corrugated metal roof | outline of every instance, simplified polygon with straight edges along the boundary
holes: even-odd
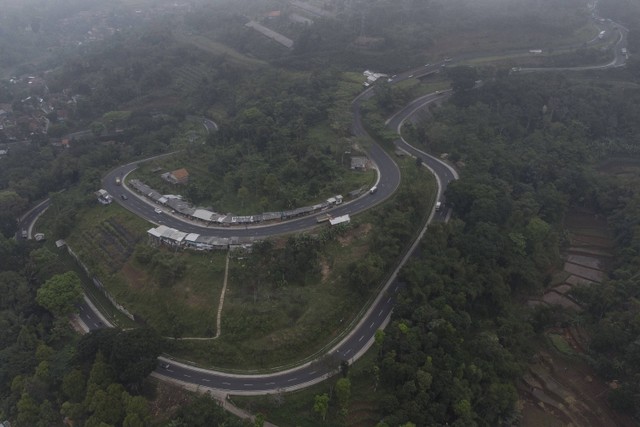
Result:
[[[340,216],[330,219],[329,221],[331,225],[337,225],[342,223],[346,223],[350,222],[350,218],[349,214],[347,214],[345,215]]]

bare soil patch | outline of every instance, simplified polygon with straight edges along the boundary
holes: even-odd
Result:
[[[572,275],[567,278],[565,282],[568,284],[573,286],[583,284],[588,284],[595,283],[591,281],[574,275]]]
[[[123,267],[121,271],[122,274],[133,289],[140,290],[144,288],[151,283],[151,281],[147,273],[141,270],[137,269],[129,263],[126,263]]]
[[[366,237],[372,228],[373,226],[368,223],[366,224],[362,224],[357,227],[352,229],[344,235],[337,238],[338,242],[344,247],[348,246],[352,243],[354,239]]]
[[[564,270],[576,276],[595,282],[599,283],[603,281],[605,277],[605,273],[601,270],[586,267],[568,262],[564,263]],[[594,257],[594,261],[598,261]]]
[[[624,175],[631,174],[637,176],[640,169],[640,159],[626,158],[613,158],[607,160],[600,165],[598,169],[599,172],[609,175]]]
[[[197,293],[192,291],[191,287],[187,286],[181,291],[182,297],[186,305],[192,308],[202,308],[207,306],[211,303],[202,297],[202,296]],[[215,310],[215,307],[211,307],[211,310]]]
[[[541,345],[538,353],[525,374],[519,387],[521,401],[522,419],[521,425],[527,427],[550,426],[630,426],[635,425],[631,420],[616,413],[609,407],[607,397],[609,385],[596,378],[594,371],[582,358],[588,346],[589,339],[583,329],[574,326],[566,328],[553,328],[545,332],[553,344]],[[548,289],[541,298],[528,301],[528,306],[547,305],[559,305],[565,308],[579,311],[581,308],[568,294],[574,286],[584,283],[599,283],[607,278],[606,267],[612,255],[613,240],[605,220],[589,212],[573,211],[567,215],[565,224],[570,234],[571,247],[567,251],[563,271],[567,276],[563,281]],[[562,281],[562,272],[557,275]]]
[[[606,230],[608,225],[605,218],[587,211],[575,210],[566,214],[565,225],[569,230],[588,229]]]
[[[585,247],[590,247],[603,248],[608,249],[613,247],[613,244],[611,240],[607,238],[598,236],[592,236],[581,234],[570,233],[569,238],[570,243],[572,246]]]
[[[634,422],[627,417],[621,416],[615,412],[609,407],[606,396],[609,386],[604,382],[594,377],[592,370],[585,362],[575,358],[567,358],[553,352],[542,350],[530,366],[528,371],[519,387],[522,401],[521,405],[523,414],[522,427],[537,427],[541,425],[564,425],[606,427],[635,426]],[[539,423],[544,419],[544,424]]]
[[[327,260],[325,259],[321,259],[320,261],[321,275],[321,282],[325,282],[328,278],[331,272],[331,268]]]
[[[555,290],[547,292],[543,295],[542,300],[546,303],[552,305],[559,305],[567,309],[581,310],[581,307],[575,302],[563,294],[561,293],[555,292]]]
[[[161,381],[153,381],[155,386],[155,394],[154,398],[148,400],[151,413],[154,420],[159,421],[167,420],[181,407],[193,400],[193,396],[192,394],[177,386]]]
[[[592,256],[588,256],[575,254],[569,254],[567,257],[567,261],[573,264],[579,265],[593,269],[601,270],[605,268],[603,260],[596,258]]]

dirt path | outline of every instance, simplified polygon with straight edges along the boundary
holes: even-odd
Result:
[[[224,280],[220,298],[218,306],[216,322],[216,334],[214,339],[218,338],[221,334],[221,318],[223,305],[227,287],[229,266],[230,254],[228,251],[226,260]]]
[[[181,338],[165,337],[165,338],[179,341],[183,340],[202,341],[214,340],[220,337],[221,333],[221,318],[224,301],[226,293],[228,278],[229,264],[230,256],[230,252],[228,251],[226,259],[225,270],[223,285],[219,301],[217,310],[216,323],[216,335],[213,337],[179,337]]]

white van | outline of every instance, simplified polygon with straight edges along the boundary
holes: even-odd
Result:
[[[371,188],[369,192],[371,193],[369,194],[373,194],[377,192],[377,186],[375,186]]]

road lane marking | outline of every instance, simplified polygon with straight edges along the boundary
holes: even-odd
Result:
[[[373,322],[371,323],[369,328],[373,328],[375,323],[376,322]]]
[[[211,380],[206,378],[202,378],[203,381],[210,382]]]
[[[275,382],[268,382],[270,383],[266,383],[266,385],[275,385]]]
[[[392,299],[390,296],[387,301],[387,303],[390,303]]]
[[[315,370],[310,372],[309,371],[309,375],[312,375],[316,373],[318,371]]]
[[[247,386],[252,386],[255,384],[249,383],[245,383],[242,385]]]
[[[287,382],[291,382],[297,380],[297,379],[295,376],[294,378],[288,379]]]
[[[358,342],[361,342],[363,340],[364,336],[363,334],[358,340]]]
[[[385,310],[381,310],[378,315],[379,318],[383,313],[384,311]]]
[[[186,377],[190,378],[191,376],[187,374],[183,374],[184,377]]]
[[[232,385],[228,382],[222,382],[223,385]]]
[[[349,350],[347,350],[344,354],[345,356],[352,351],[351,350],[350,348]]]

